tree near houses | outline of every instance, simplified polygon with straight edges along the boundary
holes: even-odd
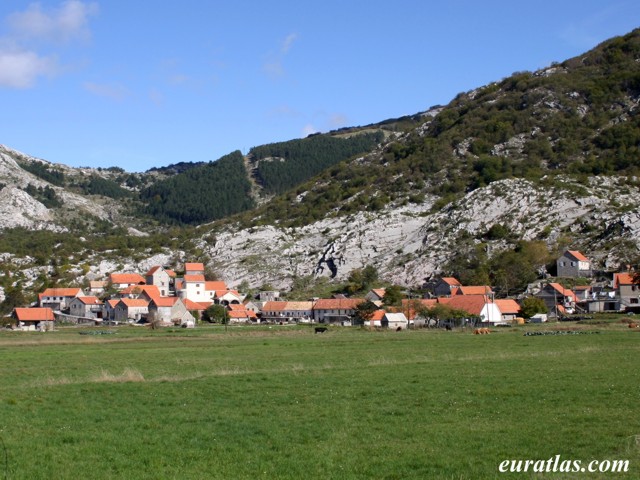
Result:
[[[521,307],[522,314],[526,319],[538,313],[547,313],[547,308],[544,301],[540,298],[534,297],[528,297],[523,300]]]
[[[445,304],[438,303],[430,308],[426,309],[425,313],[427,318],[435,319],[437,326],[442,326],[444,322],[450,322],[453,327],[453,325],[462,326],[463,319],[470,317],[469,313],[463,310],[455,309]]]
[[[357,324],[361,325],[371,320],[374,313],[378,310],[378,306],[368,300],[363,302],[362,302],[355,307],[355,314],[354,318]]]
[[[204,312],[203,316],[203,320],[212,323],[226,323],[228,317],[227,314],[227,309],[223,305],[215,304],[208,307]]]
[[[385,306],[396,306],[400,305],[403,297],[403,288],[397,285],[393,285],[385,289],[385,294],[382,300]]]
[[[351,272],[348,278],[348,283],[347,290],[349,294],[354,294],[367,291],[378,281],[378,272],[376,268],[370,265],[366,265],[363,269],[356,269]]]

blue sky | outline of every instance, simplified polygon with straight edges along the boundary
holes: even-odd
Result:
[[[446,1],[413,0],[235,1],[182,0],[178,2],[107,0],[49,0],[39,1],[3,0],[0,4],[0,143],[28,154],[69,166],[120,167],[133,172],[183,161],[210,161],[238,149],[245,153],[253,146],[303,137],[313,132],[366,124],[422,111],[433,105],[447,103],[456,95],[523,70],[534,70],[582,53],[608,38],[624,34],[640,26],[640,11],[636,0],[539,1],[535,2],[454,0]]]

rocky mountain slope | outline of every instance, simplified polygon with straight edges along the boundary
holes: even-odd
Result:
[[[543,241],[550,252],[568,245],[586,251],[603,270],[640,260],[640,115],[640,29],[622,37],[615,38],[578,57],[534,72],[519,72],[510,77],[457,96],[452,102],[403,119],[331,133],[332,137],[360,132],[378,132],[374,142],[356,157],[322,158],[328,167],[311,179],[282,169],[290,144],[264,146],[264,165],[280,170],[263,170],[262,186],[271,185],[271,200],[241,214],[195,228],[169,227],[140,214],[147,193],[166,216],[164,201],[182,215],[190,206],[176,204],[182,197],[171,189],[187,187],[205,171],[214,176],[225,173],[219,164],[186,165],[136,176],[117,170],[72,169],[30,157],[0,146],[0,229],[23,227],[32,230],[46,229],[78,237],[79,233],[93,232],[69,264],[65,281],[99,277],[108,267],[123,271],[144,269],[150,261],[171,264],[187,259],[204,261],[232,285],[245,280],[254,287],[266,283],[285,289],[301,278],[345,280],[354,269],[373,264],[386,281],[414,287],[437,273],[451,273],[450,258],[480,249],[489,257],[521,248],[521,241]],[[0,267],[18,272],[33,269],[4,285],[20,283],[28,287],[53,268],[11,251],[0,258]],[[146,243],[114,243],[117,247],[96,247],[100,235],[123,236],[108,229],[129,228],[131,233],[152,235]],[[227,160],[243,183],[242,172],[257,174],[257,166],[233,153]],[[302,153],[297,168],[304,163],[305,147],[328,142],[313,139],[293,145]],[[258,183],[254,182],[247,189],[255,197]]]
[[[616,269],[621,262],[637,256],[640,245],[640,188],[628,186],[625,177],[592,177],[586,187],[569,179],[550,188],[521,179],[501,180],[476,190],[434,212],[432,199],[420,204],[386,208],[378,213],[362,212],[348,216],[325,219],[300,228],[268,226],[259,226],[243,229],[229,227],[217,232],[213,241],[207,235],[199,244],[228,280],[247,280],[252,286],[267,282],[287,289],[295,277],[312,276],[326,276],[343,282],[353,270],[369,265],[376,266],[383,277],[405,286],[420,286],[424,280],[442,272],[452,253],[468,239],[475,244],[485,244],[487,249],[510,248],[507,241],[487,241],[482,239],[492,225],[504,225],[516,239],[530,240],[543,239],[551,248],[563,235],[574,240],[572,246],[589,252],[601,269]]]

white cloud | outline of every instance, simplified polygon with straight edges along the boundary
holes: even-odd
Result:
[[[43,57],[31,51],[16,50],[10,49],[0,49],[0,87],[6,87],[20,89],[25,89],[33,86],[37,78],[43,75],[48,76],[54,75],[58,69],[57,62],[55,57]]]
[[[285,72],[283,64],[285,56],[288,54],[294,43],[298,38],[298,34],[294,33],[291,33],[282,41],[277,52],[271,52],[267,54],[267,58],[263,66],[263,70],[267,76],[275,79],[284,76]]]
[[[121,101],[129,95],[129,91],[121,85],[116,85],[100,84],[92,82],[86,82],[83,86],[85,90],[95,95],[112,99],[117,101]]]
[[[305,137],[311,134],[318,133],[318,131],[313,125],[309,124],[308,124],[304,126],[302,130],[302,136]]]
[[[61,44],[80,39],[90,38],[89,17],[97,13],[98,8],[97,3],[77,0],[65,0],[56,8],[44,10],[40,3],[32,3],[26,10],[9,15],[5,20],[9,28],[9,33],[0,38],[0,87],[23,89],[33,87],[39,77],[56,75],[62,70],[56,54],[43,54],[42,50],[51,50],[51,44]]]
[[[283,42],[280,50],[283,55],[285,55],[289,51],[293,44],[297,39],[298,38],[298,34],[294,33],[292,33],[287,36]]]
[[[329,125],[333,128],[338,128],[347,125],[348,119],[345,115],[338,113],[331,115],[330,119],[329,120]]]
[[[88,23],[89,17],[96,14],[98,10],[97,3],[90,3],[77,0],[66,0],[59,7],[45,12],[39,3],[32,3],[26,11],[13,13],[8,18],[8,23],[15,36],[22,39],[51,41],[64,43],[76,39],[85,39],[91,37]]]

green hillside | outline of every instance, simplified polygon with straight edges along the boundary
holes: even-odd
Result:
[[[526,178],[536,182],[546,175],[546,181],[559,173],[585,179],[589,175],[625,174],[632,176],[640,174],[640,120],[636,106],[640,92],[640,29],[626,35],[607,41],[585,54],[538,72],[520,72],[499,82],[459,95],[430,121],[413,129],[409,134],[385,145],[382,151],[368,155],[365,162],[341,163],[327,169],[315,178],[258,210],[255,216],[244,216],[246,222],[258,217],[260,223],[278,222],[289,225],[301,225],[323,218],[327,213],[348,214],[364,210],[376,211],[390,203],[422,202],[427,194],[440,198],[435,206],[442,206],[452,199],[474,189],[504,178]]]
[[[370,151],[385,138],[383,132],[379,130],[373,133],[356,134],[345,138],[323,135],[315,135],[302,139],[265,145],[252,148],[249,155],[256,164],[256,177],[267,193],[280,194],[318,174],[329,167],[353,156]]]

